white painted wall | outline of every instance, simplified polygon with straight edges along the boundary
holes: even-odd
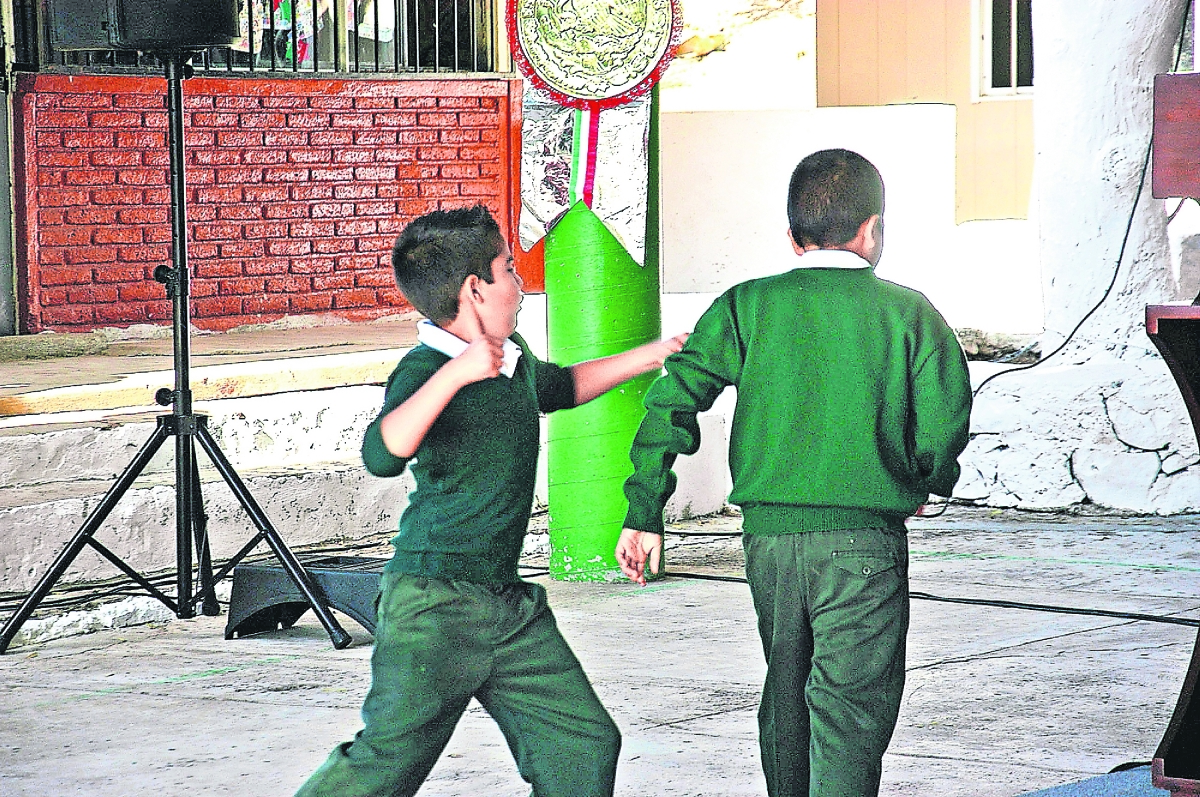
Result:
[[[1153,76],[1169,69],[1173,45],[1182,23],[1183,3],[1146,3],[1142,0],[1112,0],[1101,13],[1087,0],[1041,0],[1033,6],[1038,51],[1035,119],[1040,247],[1047,334],[1043,346],[1061,341],[1100,300],[1111,280],[1114,288],[1063,352],[1029,371],[1004,376],[982,389],[973,416],[973,439],[962,460],[965,473],[956,494],[991,505],[1049,509],[1084,503],[1142,512],[1168,513],[1200,510],[1200,461],[1194,433],[1175,385],[1144,332],[1144,306],[1174,299],[1176,290],[1162,202],[1153,200],[1140,178],[1151,132]],[[1115,269],[1131,214],[1133,221],[1119,271]]]
[[[700,52],[675,58],[661,81],[662,108],[665,112],[711,110],[815,109],[816,103],[816,0],[774,0],[770,5],[752,0],[682,0],[684,24],[681,42],[694,36],[702,39]],[[760,75],[770,75],[770,80],[760,79]]]
[[[860,152],[878,166],[886,183],[886,243],[877,274],[923,292],[954,326],[1009,332],[1038,332],[1043,321],[1034,225],[1025,221],[954,224],[954,106],[928,104],[863,108],[828,108],[809,110],[666,113],[662,117],[663,290],[667,293],[714,294],[742,281],[795,268],[795,257],[787,240],[786,195],[791,172],[803,157],[821,148],[842,147]]]
[[[1113,274],[1150,135],[1152,75],[1167,70],[1183,4],[1111,0],[1100,13],[1086,0],[1040,0],[1036,5],[1038,75],[1035,102],[1037,169],[1030,221],[953,222],[955,109],[936,105],[817,109],[809,85],[814,48],[805,7],[748,24],[749,3],[686,0],[689,33],[729,36],[725,48],[697,61],[676,63],[663,81],[663,330],[668,333],[689,329],[717,293],[738,281],[793,268],[784,208],[787,181],[796,162],[813,150],[836,146],[858,150],[878,165],[887,185],[887,239],[879,275],[924,292],[953,326],[1013,333],[1042,333],[1043,353],[1057,345],[1098,301]],[[1200,453],[1176,387],[1143,331],[1144,305],[1185,298],[1179,259],[1187,238],[1200,232],[1200,207],[1186,207],[1167,230],[1162,201],[1152,200],[1144,189],[1115,288],[1066,351],[1032,370],[1002,377],[986,386],[977,399],[958,497],[990,505],[1053,509],[1088,503],[1134,511],[1167,513],[1200,510]],[[792,47],[798,51],[778,80],[758,81],[764,61]],[[728,489],[722,425],[712,430],[713,464]],[[727,419],[732,407],[732,394],[721,397],[709,416]],[[975,363],[977,384],[997,367]],[[527,299],[521,327],[537,321]]]
[[[1169,513],[1200,510],[1200,453],[1178,391],[1143,329],[1144,305],[1193,298],[1197,276],[1180,272],[1185,240],[1200,231],[1200,207],[1185,207],[1168,229],[1163,204],[1138,182],[1150,134],[1153,75],[1168,70],[1184,4],[1113,0],[1098,14],[1094,4],[1080,0],[1039,0],[1035,12],[1038,68],[1035,107],[1037,171],[1030,221],[953,223],[953,109],[939,106],[892,106],[882,108],[755,110],[664,113],[663,119],[664,330],[687,328],[717,292],[738,281],[792,267],[785,237],[784,199],[788,174],[801,156],[821,147],[840,146],[858,150],[879,165],[887,186],[887,239],[879,275],[923,291],[954,326],[1001,332],[1042,332],[1042,352],[1053,350],[1095,306],[1112,280],[1130,213],[1134,220],[1112,291],[1063,352],[1032,370],[1001,377],[984,388],[975,405],[972,442],[962,459],[965,471],[956,496],[990,505],[1053,509],[1088,503],[1131,511]],[[975,383],[998,369],[977,363]]]

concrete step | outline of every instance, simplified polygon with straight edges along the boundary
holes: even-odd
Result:
[[[318,325],[312,320],[240,328],[223,333],[194,333],[188,338],[190,383],[196,401],[384,382],[399,354],[415,345],[416,314],[411,313],[356,325],[341,321]],[[169,327],[139,327],[123,330],[100,330],[90,333],[0,337],[0,426],[22,425],[24,417],[55,415],[69,423],[78,419],[65,413],[155,410],[154,393],[160,388],[174,388],[174,344]]]
[[[410,474],[383,480],[367,474],[359,458],[359,443],[381,400],[379,387],[349,387],[332,390],[213,402],[210,420],[214,439],[265,514],[289,545],[300,546],[341,540],[348,542],[394,529],[414,485]],[[106,427],[88,425],[45,431],[9,430],[0,497],[0,592],[28,592],[82,525],[153,432],[156,424],[147,418]],[[174,563],[175,441],[170,437],[119,501],[96,536],[106,547],[139,569],[167,568]],[[681,486],[666,508],[670,520],[718,512],[724,505],[724,425],[720,415],[702,418],[705,444],[696,456],[680,458],[676,467]],[[214,557],[230,556],[256,532],[253,524],[198,444],[197,458]],[[112,565],[88,548],[62,579],[66,582],[94,580],[114,574]],[[543,531],[530,534],[526,546],[534,550],[548,544]],[[543,462],[536,500],[544,507],[546,493]]]
[[[359,538],[392,530],[412,488],[411,478],[376,480],[362,469],[358,454],[363,432],[380,407],[383,383],[399,358],[415,343],[415,314],[371,323],[245,328],[218,335],[198,334],[191,338],[190,377],[195,413],[205,415],[212,437],[289,547]],[[28,592],[155,432],[158,416],[172,412],[153,403],[154,390],[175,385],[171,331],[154,328],[73,335],[44,335],[0,339],[0,585],[0,592]],[[95,538],[141,572],[175,566],[175,437],[170,435],[97,532]],[[214,557],[230,557],[258,531],[197,443],[197,456]],[[111,577],[118,571],[88,547],[62,577],[64,583]]]
[[[247,490],[289,547],[341,541],[349,543],[394,529],[413,485],[409,475],[394,479],[371,478],[355,460],[311,468],[256,469],[238,472]],[[0,581],[3,592],[29,592],[83,524],[112,484],[96,480],[81,481],[0,490],[0,529]],[[173,474],[159,474],[141,478],[122,496],[94,538],[140,572],[175,567],[175,491]],[[210,468],[202,468],[203,508],[208,517],[208,531],[214,559],[228,559],[258,532],[231,489]],[[118,574],[114,566],[87,547],[62,577],[63,584],[101,579]]]
[[[359,457],[362,435],[383,401],[381,384],[415,340],[415,315],[380,322],[322,327],[243,329],[217,335],[199,335],[194,338],[191,377],[196,413],[204,415],[216,443],[289,547],[354,540],[393,531],[413,486],[411,475],[381,480],[366,474]],[[152,403],[154,389],[174,386],[170,340],[161,337],[115,338],[112,331],[87,335],[46,335],[0,340],[0,593],[28,593],[157,429],[157,417],[171,412]],[[141,572],[173,567],[175,554],[175,439],[169,436],[96,534],[99,541]],[[726,494],[724,418],[713,414],[702,419],[705,442],[699,454],[679,460],[680,489],[666,511],[671,519],[720,511]],[[215,558],[230,557],[257,531],[197,443],[204,504]],[[88,548],[62,577],[66,583],[111,577],[115,567]],[[547,545],[544,528],[534,528],[526,547],[539,550]],[[539,506],[546,502],[544,461],[537,492]]]
[[[198,403],[197,412],[206,412],[213,439],[285,542],[297,546],[336,540],[352,540],[394,528],[413,485],[409,475],[396,479],[376,479],[363,470],[358,452],[363,433],[379,408],[382,390],[373,384]],[[115,416],[102,423],[34,424],[2,430],[4,454],[0,466],[0,592],[28,592],[150,438],[158,424],[152,415]],[[175,437],[168,437],[98,531],[97,539],[139,570],[169,567],[174,564],[175,492]],[[229,557],[257,532],[255,527],[198,442],[195,447],[214,556]],[[84,581],[113,575],[113,566],[88,549],[64,577],[64,581]]]
[[[327,389],[288,391],[268,395],[195,402],[195,413],[207,416],[207,429],[236,469],[266,467],[282,464],[298,465],[357,458],[363,433],[377,411],[383,396],[381,386],[372,384],[349,385]],[[0,430],[4,454],[0,461],[0,488],[115,477],[154,434],[158,416],[171,413],[161,408],[156,412],[46,414],[38,417],[24,416]],[[173,471],[174,442],[170,437],[147,467],[146,473]],[[259,368],[273,368],[275,363],[263,362]]]

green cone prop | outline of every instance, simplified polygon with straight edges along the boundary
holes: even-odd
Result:
[[[629,448],[644,412],[642,400],[656,374],[650,373],[625,384],[581,407],[549,416],[547,453],[551,551],[550,572],[554,579],[576,581],[610,580],[620,575],[613,551],[628,507],[621,486],[631,471]],[[657,265],[639,266],[594,213],[580,201],[569,210],[545,238],[545,264],[550,360],[562,363],[574,363],[621,352],[660,337],[660,304]]]

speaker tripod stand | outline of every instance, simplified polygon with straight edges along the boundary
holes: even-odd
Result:
[[[190,295],[186,248],[186,201],[184,171],[182,80],[190,70],[190,51],[159,54],[166,67],[173,267],[162,265],[155,269],[154,278],[165,285],[172,302],[174,390],[163,388],[156,393],[156,402],[163,406],[172,405],[172,414],[159,416],[157,428],[94,509],[81,528],[0,631],[0,654],[5,652],[19,630],[85,546],[91,547],[181,618],[195,617],[197,605],[207,617],[219,614],[214,584],[231,573],[235,566],[264,540],[309,604],[337,649],[345,648],[352,639],[333,616],[323,595],[267,518],[217,444],[207,426],[207,416],[193,413],[190,383]],[[172,599],[96,539],[96,531],[168,438],[173,437],[175,444],[176,542],[176,596]],[[213,572],[195,450],[197,441],[259,531],[217,574]],[[193,585],[193,566],[198,568],[198,590]]]

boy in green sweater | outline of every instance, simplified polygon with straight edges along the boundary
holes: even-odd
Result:
[[[484,207],[430,213],[408,224],[393,246],[393,265],[398,286],[413,306],[431,320],[418,325],[418,345],[403,357],[388,381],[383,408],[364,436],[363,463],[376,476],[397,476],[410,465],[416,484],[393,543],[396,551],[383,573],[372,662],[372,685],[362,710],[364,726],[353,741],[340,745],[300,790],[297,797],[396,797],[415,794],[429,773],[473,696],[499,724],[523,776],[537,797],[599,797],[611,795],[621,737],[554,622],[543,587],[519,579],[517,565],[532,507],[539,440],[539,413],[577,406],[637,375],[660,368],[666,355],[679,351],[686,336],[648,344],[621,354],[564,368],[537,360],[515,331],[523,284],[498,226]]]
[[[878,791],[882,758],[896,724],[904,681],[905,640],[909,614],[906,521],[932,493],[949,497],[960,473],[957,458],[967,444],[971,390],[964,356],[949,326],[921,294],[877,278],[874,273],[883,245],[883,183],[877,170],[863,156],[844,150],[825,150],[806,157],[792,174],[788,199],[789,235],[800,263],[793,271],[736,285],[715,301],[701,318],[683,350],[666,361],[666,373],[646,393],[647,413],[631,447],[634,472],[624,486],[630,505],[616,554],[627,577],[645,584],[645,570],[658,571],[662,547],[662,508],[676,485],[671,469],[676,455],[695,453],[700,442],[696,414],[709,408],[727,385],[738,388],[729,451],[733,488],[729,501],[742,507],[746,571],[768,667],[759,714],[761,759],[771,797],[875,795]]]

